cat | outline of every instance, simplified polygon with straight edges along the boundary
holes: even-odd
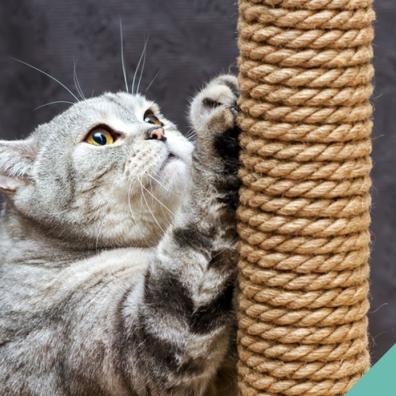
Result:
[[[0,141],[0,188],[5,198],[0,229],[0,395],[76,396],[101,395],[236,395],[235,386],[233,348],[235,333],[234,296],[237,262],[235,211],[238,199],[238,128],[236,124],[238,85],[236,76],[223,75],[211,80],[190,104],[190,120],[196,136],[194,145],[160,111],[158,105],[139,94],[109,93],[77,102],[46,124],[39,125],[27,139],[18,141]]]

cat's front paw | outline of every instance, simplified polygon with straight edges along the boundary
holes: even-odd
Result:
[[[237,99],[239,94],[239,90],[237,78],[232,75],[222,75],[211,80],[201,92],[199,92],[192,102],[190,110],[190,117],[192,125],[196,133],[198,138],[211,138],[235,127],[237,111]]]
[[[197,135],[197,144],[196,157],[201,164],[219,174],[236,175],[238,165],[239,149],[238,138],[239,130],[236,124],[237,110],[237,100],[239,92],[237,77],[230,75],[222,75],[210,81],[207,85],[193,100],[190,113],[192,125]]]

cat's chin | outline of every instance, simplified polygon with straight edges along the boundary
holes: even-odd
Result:
[[[171,153],[169,153],[169,154],[162,164],[159,172],[161,173],[167,166],[172,164],[175,161],[182,161],[177,156]]]
[[[174,179],[177,179],[181,178],[186,180],[188,172],[187,166],[183,160],[176,156],[171,153],[164,162],[161,167],[159,174],[160,178],[165,181],[172,182],[178,181]]]
[[[159,192],[165,199],[179,201],[181,197],[187,193],[191,182],[190,169],[188,165],[181,159],[177,157],[172,157],[165,161],[165,162],[157,175]]]

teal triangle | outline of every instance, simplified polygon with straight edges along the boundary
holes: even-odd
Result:
[[[357,382],[351,390],[347,394],[347,396],[396,396],[396,343],[362,378],[359,382]]]

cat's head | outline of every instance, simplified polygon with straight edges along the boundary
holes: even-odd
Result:
[[[0,141],[0,189],[4,194],[9,205],[19,214],[29,219],[54,236],[66,240],[82,242],[93,247],[107,247],[137,245],[149,245],[155,243],[166,228],[180,205],[189,188],[192,145],[161,113],[157,105],[140,95],[106,93],[101,96],[78,102],[46,124],[41,125],[24,141]]]

